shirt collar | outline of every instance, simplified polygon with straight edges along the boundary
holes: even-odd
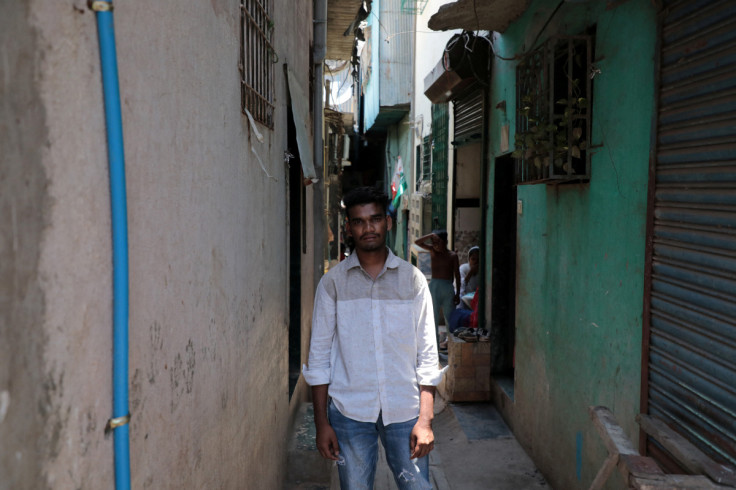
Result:
[[[389,269],[395,269],[399,267],[400,262],[399,258],[392,252],[390,248],[386,247],[388,254],[384,266],[384,270]],[[347,263],[347,268],[350,269],[357,267],[361,267],[357,254],[354,250],[345,260]]]
[[[395,269],[399,267],[400,261],[398,257],[390,250],[392,249],[388,249],[388,254],[387,259],[385,264],[387,269]]]

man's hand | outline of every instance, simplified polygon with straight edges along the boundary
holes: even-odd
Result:
[[[333,428],[328,424],[317,428],[316,443],[318,449],[320,453],[325,459],[338,460],[339,448],[337,438]]]
[[[434,447],[434,435],[430,422],[425,421],[420,418],[417,422],[412,430],[410,439],[411,459],[420,458],[428,455]]]
[[[312,385],[312,393],[314,409],[314,419],[316,431],[316,446],[320,453],[325,459],[338,460],[339,449],[337,437],[329,422],[327,414],[328,392],[328,385]]]

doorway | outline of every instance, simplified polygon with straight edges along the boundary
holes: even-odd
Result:
[[[288,193],[289,197],[289,250],[288,254],[289,274],[289,318],[288,339],[289,397],[293,395],[300,374],[301,356],[301,272],[303,248],[305,228],[303,221],[305,220],[306,197],[303,183],[302,168],[297,145],[296,130],[290,104],[288,108],[287,142],[289,151],[293,156],[289,161]]]
[[[509,154],[495,159],[493,211],[491,310],[491,368],[494,376],[502,386],[511,382],[511,391],[513,386],[515,359],[515,336],[516,268],[516,209],[517,201],[514,180],[514,160]]]

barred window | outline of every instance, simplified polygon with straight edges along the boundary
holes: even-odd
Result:
[[[595,68],[592,63],[593,36],[556,36],[521,60],[517,68],[517,114],[514,157],[516,158],[515,179],[517,184],[584,182],[590,179],[590,152],[592,80],[595,74]]]
[[[431,139],[431,135],[424,136],[422,145],[423,151],[421,179],[427,181],[431,181],[431,162],[432,154]]]
[[[432,159],[431,134],[423,137],[422,144],[416,146],[415,184],[415,190],[419,192],[424,183],[431,182],[431,157]]]
[[[272,19],[273,0],[241,0],[241,44],[240,67],[241,77],[241,108],[243,113],[249,112],[254,119],[272,129],[274,124],[273,81],[274,64],[277,58],[272,44],[274,25]]]

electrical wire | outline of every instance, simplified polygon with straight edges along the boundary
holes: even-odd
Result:
[[[476,20],[476,32],[479,31],[480,31],[480,21],[477,10],[476,0],[473,0],[473,9]]]
[[[527,53],[533,50],[536,43],[540,37],[555,15],[563,5],[565,0],[560,0],[560,1],[556,8],[552,12],[541,29],[540,29],[531,45],[531,46]]]
[[[382,23],[379,17],[371,9],[370,15],[373,15],[377,21],[381,29],[382,28],[384,32],[384,33],[387,37],[384,39],[387,43],[388,41],[388,31]]]
[[[403,31],[397,32],[387,36],[385,40],[387,42],[392,38],[398,35],[406,34],[411,33],[435,34],[445,34],[445,32],[443,31],[434,31],[414,30],[411,30],[407,31]]]

